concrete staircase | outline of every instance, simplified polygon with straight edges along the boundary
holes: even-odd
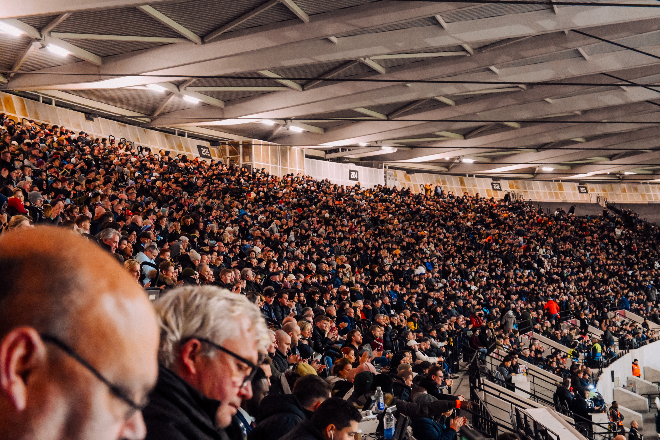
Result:
[[[658,410],[655,404],[654,398],[650,398],[641,394],[646,394],[657,393],[658,386],[650,382],[633,377],[629,377],[625,387],[620,387],[614,388],[614,398],[619,404],[619,411],[624,417],[624,427],[628,429],[632,421],[636,420],[639,425],[640,431],[644,436],[645,440],[650,440],[658,438],[658,434],[655,429],[655,417]]]

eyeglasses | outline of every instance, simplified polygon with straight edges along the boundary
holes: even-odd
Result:
[[[258,371],[259,366],[241,356],[206,338],[196,337],[190,337],[181,342],[184,343],[190,341],[188,340],[196,339],[199,341],[210,345],[216,349],[229,355],[239,361],[245,364],[250,368],[250,372],[248,374],[243,380],[240,387],[241,388],[245,387],[256,375]]]
[[[135,402],[122,387],[114,384],[103,376],[99,371],[77,353],[69,346],[58,338],[54,336],[46,334],[40,334],[41,339],[45,342],[53,344],[84,367],[109,388],[110,393],[127,404],[128,404],[131,409],[126,416],[127,421],[135,412],[140,412],[148,405],[148,400],[146,399],[141,403]]]

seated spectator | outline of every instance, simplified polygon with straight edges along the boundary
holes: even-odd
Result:
[[[155,306],[161,327],[161,337],[159,353],[160,368],[158,382],[144,412],[144,417],[147,427],[147,439],[220,439],[226,434],[221,431],[228,428],[243,399],[250,399],[252,395],[251,387],[246,386],[257,372],[260,352],[265,352],[270,342],[266,326],[257,307],[242,296],[211,286],[187,286],[173,290],[156,301]]]
[[[443,371],[441,366],[435,365],[430,367],[426,375],[418,384],[425,389],[429,394],[439,400],[456,400],[455,396],[443,394],[443,391],[452,385],[453,381],[450,379],[445,380]]]
[[[346,358],[340,358],[333,364],[331,375],[328,379],[329,384],[334,384],[335,382],[344,380],[349,382],[350,378],[350,372],[352,369],[351,361]]]
[[[291,394],[279,395],[269,395],[264,398],[260,405],[256,422],[256,426],[248,438],[250,440],[278,440],[304,421],[309,420],[316,409],[326,400],[330,397],[330,386],[326,381],[315,375],[307,375],[296,380]]]
[[[0,236],[0,273],[3,281],[0,285],[0,361],[4,367],[0,371],[0,439],[142,439],[146,433],[141,410],[149,392],[156,380],[158,332],[152,307],[143,291],[114,259],[93,244],[70,231],[48,227],[12,231]]]
[[[452,417],[454,410],[452,409],[441,415],[437,421],[431,418],[421,418],[412,420],[412,427],[414,438],[433,440],[453,440],[461,427],[467,423],[466,417]]]
[[[360,413],[351,403],[338,398],[330,398],[324,402],[319,406],[310,420],[306,421],[299,425],[287,435],[281,438],[284,440],[353,440],[358,432],[358,423],[363,419]]]

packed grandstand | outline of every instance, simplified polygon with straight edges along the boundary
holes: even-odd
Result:
[[[595,378],[587,367],[599,368],[625,351],[658,339],[651,323],[660,324],[656,291],[660,281],[659,228],[652,223],[606,211],[600,216],[579,217],[561,212],[547,214],[530,203],[447,193],[438,186],[420,194],[381,185],[368,189],[340,186],[301,175],[276,176],[232,164],[158,152],[28,120],[20,123],[0,114],[0,187],[2,234],[36,225],[53,225],[72,230],[98,245],[118,260],[154,298],[167,297],[167,291],[178,286],[214,285],[245,296],[258,306],[272,332],[268,350],[273,377],[271,393],[290,393],[299,377],[310,373],[326,378],[334,394],[364,407],[360,397],[377,383],[403,402],[417,402],[424,393],[442,400],[464,361],[496,355],[502,362],[492,379],[508,387],[519,363],[530,364],[567,379],[568,394],[581,394]],[[549,349],[529,334],[537,335],[571,349],[567,356],[587,361],[568,365],[566,353]],[[272,438],[273,433],[257,426],[249,438]],[[626,319],[621,310],[641,316],[643,323]],[[425,426],[412,425],[423,433]]]

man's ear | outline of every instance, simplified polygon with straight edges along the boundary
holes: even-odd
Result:
[[[330,424],[324,429],[323,433],[326,439],[331,440],[335,439],[334,438],[334,432],[336,429],[335,425],[334,424]]]
[[[181,353],[180,362],[186,373],[193,374],[197,374],[197,365],[202,352],[201,342],[195,339],[190,339],[181,349]]]
[[[35,368],[45,363],[45,347],[36,330],[30,327],[20,327],[14,329],[0,341],[0,393],[4,394],[17,412],[26,410],[28,396],[27,383]]]

